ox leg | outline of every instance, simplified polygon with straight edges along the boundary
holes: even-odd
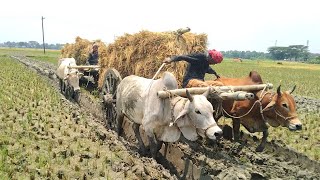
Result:
[[[123,125],[124,114],[120,113],[122,114],[118,113],[116,119],[117,117],[117,130],[118,136],[122,136],[121,135],[123,131],[122,125]]]
[[[66,95],[66,85],[63,79],[62,82],[62,87],[61,88],[63,96],[64,95]]]
[[[63,84],[63,80],[59,78],[60,92],[63,93],[63,87],[64,89]]]
[[[167,143],[169,142],[164,142],[165,146],[164,153],[164,157],[166,158],[169,144]],[[159,148],[159,150],[160,150],[160,149]]]
[[[140,129],[139,131],[140,127],[140,124],[134,123],[133,125],[133,129],[135,133],[135,135],[138,140],[140,150],[142,155],[146,155],[146,148],[144,144],[140,134]]]
[[[156,147],[156,152],[159,152],[162,147],[162,146],[164,142],[162,141],[158,141],[157,139],[157,146],[156,144],[157,149]]]
[[[256,152],[262,152],[264,149],[267,141],[268,133],[269,135],[268,130],[269,129],[267,129],[263,131],[263,136],[261,140],[261,142],[257,148],[256,147]]]
[[[234,141],[239,141],[240,137],[240,119],[233,119],[232,123],[233,121],[233,133]]]
[[[153,158],[156,159],[158,154],[159,149],[160,151],[159,147],[159,144],[161,144],[162,147],[162,143],[157,142],[159,141],[155,138],[154,134],[153,136],[148,136],[149,138],[150,148],[150,152]]]

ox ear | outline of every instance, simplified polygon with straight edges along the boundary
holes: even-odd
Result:
[[[296,86],[295,84],[291,91],[288,92],[291,94],[292,94],[296,88]]]
[[[281,97],[281,85],[279,85],[277,89],[278,98],[279,97]]]
[[[267,110],[268,110],[273,107],[276,103],[276,101],[272,100],[264,109],[263,107],[264,111]]]
[[[209,87],[202,95],[206,97],[209,97],[211,91],[211,87]]]
[[[68,79],[70,74],[68,73],[64,78],[64,80]]]
[[[192,96],[186,88],[186,93],[187,97],[190,101],[191,103],[193,101],[193,97]]]
[[[184,108],[178,115],[175,119],[175,122],[186,115],[188,113],[188,109],[186,108]]]

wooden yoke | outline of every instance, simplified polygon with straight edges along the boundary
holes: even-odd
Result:
[[[233,86],[211,86],[210,89],[210,94],[218,94],[223,100],[230,99],[238,100],[253,99],[254,97],[253,93],[249,93],[251,92],[249,91],[255,91],[266,89],[265,90],[273,88],[273,84],[269,83],[265,84],[253,85]],[[176,95],[186,97],[186,89],[188,90],[190,94],[202,94],[206,91],[207,91],[209,87],[195,87],[191,88],[188,88],[171,90],[159,91],[158,90],[157,94],[159,98],[167,98],[173,95]],[[248,91],[250,92],[244,92],[244,91]]]
[[[96,69],[101,67],[97,65],[86,65],[84,66],[68,66],[69,69]]]

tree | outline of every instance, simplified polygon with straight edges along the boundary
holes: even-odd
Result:
[[[279,60],[287,59],[288,57],[288,47],[283,47],[275,46],[271,46],[273,47],[269,47],[267,51],[268,51],[272,59]]]
[[[301,60],[305,61],[309,58],[310,54],[308,50],[308,46],[300,45],[291,45],[287,47],[283,47],[273,46],[268,48],[268,51],[272,59],[279,60],[285,59],[296,60],[294,61]]]

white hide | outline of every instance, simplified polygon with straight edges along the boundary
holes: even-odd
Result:
[[[76,66],[76,62],[74,58],[63,58],[59,60],[59,63],[57,71],[57,76],[61,79],[65,79],[67,76],[67,74],[73,72],[77,70],[75,69],[71,69],[69,70],[68,66]]]
[[[134,75],[128,76],[121,81],[117,90],[117,114],[123,114],[131,120],[138,124],[141,124],[147,135],[151,137],[155,134],[158,139],[167,142],[175,142],[180,138],[181,132],[188,139],[193,141],[197,139],[198,137],[196,128],[202,128],[206,129],[215,125],[217,126],[219,133],[221,130],[216,124],[213,118],[213,109],[211,103],[202,95],[195,95],[192,103],[185,97],[181,102],[176,100],[181,97],[162,99],[158,98],[157,92],[164,89],[176,89],[178,86],[175,78],[170,72],[165,72],[162,78],[157,80],[153,80],[140,77]],[[172,115],[171,110],[171,102],[177,102]],[[201,111],[200,115],[195,113],[195,108]],[[168,125],[176,119],[176,124],[170,126]],[[210,137],[214,136],[214,132],[210,132]]]

